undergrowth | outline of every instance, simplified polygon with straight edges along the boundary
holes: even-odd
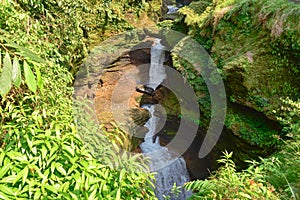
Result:
[[[83,103],[72,100],[74,74],[82,60],[87,54],[89,50],[89,38],[94,34],[98,35],[98,42],[115,33],[133,27],[124,19],[129,6],[136,17],[144,10],[145,1],[84,1],[80,0],[70,1],[31,1],[23,0],[17,1],[5,0],[0,3],[0,95],[0,199],[149,199],[154,199],[152,179],[153,175],[147,172],[143,160],[137,156],[133,157],[123,153],[119,150],[129,148],[129,139],[116,129],[115,132],[120,134],[120,138],[110,137],[102,131],[98,124],[94,124],[84,114],[88,109],[84,105],[78,106],[78,110],[73,110],[73,105]]]

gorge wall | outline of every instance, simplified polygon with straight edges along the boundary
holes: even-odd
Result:
[[[271,1],[265,0],[261,1],[253,0],[248,1],[199,1],[193,2],[188,6],[181,9],[181,22],[172,24],[175,29],[182,30],[182,24],[185,24],[186,33],[190,35],[200,43],[209,52],[223,76],[229,101],[226,122],[226,127],[252,144],[263,146],[273,146],[279,143],[284,134],[276,121],[282,114],[282,99],[290,98],[295,99],[299,98],[300,90],[300,55],[299,14],[299,5],[290,1]],[[244,117],[245,113],[249,113],[251,109],[252,114],[263,115],[270,121],[271,127],[265,127],[264,124],[254,117]],[[178,62],[178,68],[189,64]],[[208,104],[209,100],[203,99],[203,105]],[[197,82],[195,78],[189,82]],[[186,67],[186,71],[193,71]],[[240,105],[238,110],[235,105]],[[279,11],[278,7],[282,7]]]

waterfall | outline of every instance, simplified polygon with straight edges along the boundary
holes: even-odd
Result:
[[[192,194],[190,191],[186,191],[182,187],[180,194],[176,195],[172,194],[172,190],[174,183],[178,186],[182,186],[190,180],[189,174],[186,167],[186,164],[183,158],[178,156],[176,153],[169,150],[165,147],[161,146],[159,140],[158,136],[154,141],[157,126],[159,122],[160,118],[155,115],[155,105],[146,105],[142,106],[150,112],[151,116],[145,125],[149,131],[145,136],[144,141],[140,146],[143,152],[150,158],[150,162],[149,166],[151,171],[155,171],[157,173],[155,176],[156,181],[155,186],[155,194],[159,200],[163,200],[165,198],[162,196],[170,196],[172,200],[183,200]],[[147,86],[155,90],[164,80],[167,76],[163,65],[165,58],[165,52],[166,48],[160,43],[161,39],[156,38],[151,48],[151,63],[149,71],[149,83]]]
[[[177,157],[175,152],[170,151],[165,147],[161,146],[159,142],[159,138],[158,136],[154,142],[153,139],[156,131],[156,127],[159,121],[159,117],[155,116],[155,105],[144,105],[143,108],[147,109],[151,113],[151,117],[145,125],[149,130],[144,139],[144,142],[140,146],[142,150],[146,155],[150,157],[150,170],[157,169],[155,177],[156,181],[155,186],[156,186],[155,191],[156,196],[160,200],[164,199],[163,195],[171,197],[170,200],[182,200],[187,199],[187,197],[191,195],[191,191],[185,191],[182,187],[181,192],[177,197],[171,193],[174,183],[178,186],[182,186],[190,180],[185,161],[182,157]]]
[[[149,87],[154,89],[155,90],[163,81],[166,77],[166,74],[165,69],[163,65],[165,58],[165,47],[160,43],[161,41],[161,39],[156,38],[151,48],[151,62],[149,72],[149,83],[148,85]]]

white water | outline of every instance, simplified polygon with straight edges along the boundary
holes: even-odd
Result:
[[[169,5],[167,5],[168,10],[167,14],[172,14],[177,12],[179,8],[175,6]]]
[[[149,85],[147,85],[155,90],[163,81],[166,77],[166,74],[165,69],[163,65],[165,58],[165,52],[166,48],[161,44],[161,39],[156,38],[151,48],[151,62],[149,72]]]
[[[174,183],[178,186],[182,186],[190,180],[189,174],[186,167],[186,164],[183,158],[178,156],[175,152],[170,151],[165,147],[161,146],[159,141],[159,137],[156,137],[155,141],[153,141],[156,132],[156,128],[159,122],[160,118],[155,115],[155,105],[147,105],[142,106],[151,113],[151,117],[145,125],[149,130],[144,139],[144,142],[140,146],[143,152],[150,158],[150,162],[149,166],[151,171],[155,171],[157,173],[155,176],[156,181],[155,186],[155,194],[159,200],[163,200],[165,198],[162,196],[170,196],[172,200],[182,200],[187,199],[187,197],[191,195],[190,191],[187,192],[183,189],[181,189],[181,193],[176,196],[171,193]],[[160,43],[161,39],[156,39],[151,49],[151,63],[149,73],[149,84],[148,86],[155,90],[162,82],[167,76],[164,68],[163,63],[165,59],[165,47]]]
[[[153,137],[155,134],[157,123],[159,122],[159,118],[154,115],[155,109],[155,105],[145,105],[144,108],[148,110],[151,114],[149,121],[145,125],[149,130],[145,137],[145,140],[140,146],[142,150],[146,155],[150,157],[150,164],[149,166],[151,171],[158,169],[155,177],[156,181],[155,186],[156,187],[155,192],[156,195],[159,200],[163,200],[164,199],[163,195],[171,197],[170,200],[183,200],[190,196],[192,192],[188,191],[188,192],[183,189],[179,190],[182,191],[176,196],[171,193],[174,183],[176,183],[176,186],[182,186],[190,180],[189,176],[184,159],[181,157],[178,158],[174,152],[169,151],[166,147],[160,146],[159,141],[159,136],[153,144]]]

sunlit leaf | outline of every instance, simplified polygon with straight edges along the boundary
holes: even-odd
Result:
[[[31,91],[35,93],[37,88],[37,85],[35,77],[30,67],[27,63],[28,62],[24,61],[24,65],[23,65],[24,67],[25,81],[28,87]]]
[[[15,192],[10,188],[4,185],[0,185],[0,191],[8,195],[15,196]]]
[[[16,56],[15,56],[13,60],[12,78],[15,86],[18,88],[20,87],[21,81],[21,71],[20,67],[19,62]]]
[[[7,152],[7,156],[12,160],[17,160],[21,162],[23,161],[27,161],[27,159],[26,155],[23,154],[19,152],[11,151],[12,152]]]
[[[0,154],[0,166],[1,168],[3,164],[2,164],[5,156],[5,152],[3,151],[1,151]]]
[[[78,196],[72,192],[68,193],[72,196],[72,199],[77,200],[79,200]]]
[[[120,200],[121,198],[121,192],[120,188],[118,188],[116,196],[116,200]]]
[[[12,163],[8,163],[10,164],[7,164],[0,168],[0,179],[11,169],[12,165]]]
[[[3,61],[3,67],[2,72],[0,78],[0,92],[2,96],[5,96],[10,90],[12,86],[12,65],[10,57],[8,53],[7,51]]]
[[[27,180],[29,169],[27,165],[24,169],[24,171],[22,179],[22,184],[25,184],[26,178]]]
[[[43,59],[41,58],[36,54],[30,50],[24,47],[20,46],[17,44],[13,42],[9,39],[5,37],[0,35],[0,39],[2,39],[6,41],[7,43],[4,45],[6,46],[14,48],[19,51],[15,52],[17,54],[27,58],[38,63],[46,64],[47,62]],[[3,32],[2,29],[0,32]]]
[[[75,154],[74,150],[75,149],[73,149],[67,144],[66,143],[63,147],[63,151],[64,150],[73,156],[74,156],[74,152]]]
[[[95,199],[96,199],[96,196],[97,190],[95,189],[91,191],[94,191],[90,194],[88,199],[92,199],[90,200]]]
[[[39,189],[37,189],[34,195],[33,199],[36,200],[40,199],[41,195],[41,190]]]
[[[45,146],[42,146],[41,152],[42,158],[43,159],[45,159],[47,154],[47,150]]]
[[[37,85],[42,92],[43,90],[43,83],[41,75],[41,73],[38,66],[36,65],[34,65],[37,79]]]
[[[57,171],[59,171],[62,175],[66,176],[64,175],[68,175],[67,174],[65,170],[61,164],[59,163],[57,163],[56,166]]]
[[[25,167],[24,169],[17,173],[16,177],[14,178],[13,185],[19,181],[23,176],[25,172]]]
[[[0,199],[9,199],[9,197],[5,195],[5,194],[0,191]]]

